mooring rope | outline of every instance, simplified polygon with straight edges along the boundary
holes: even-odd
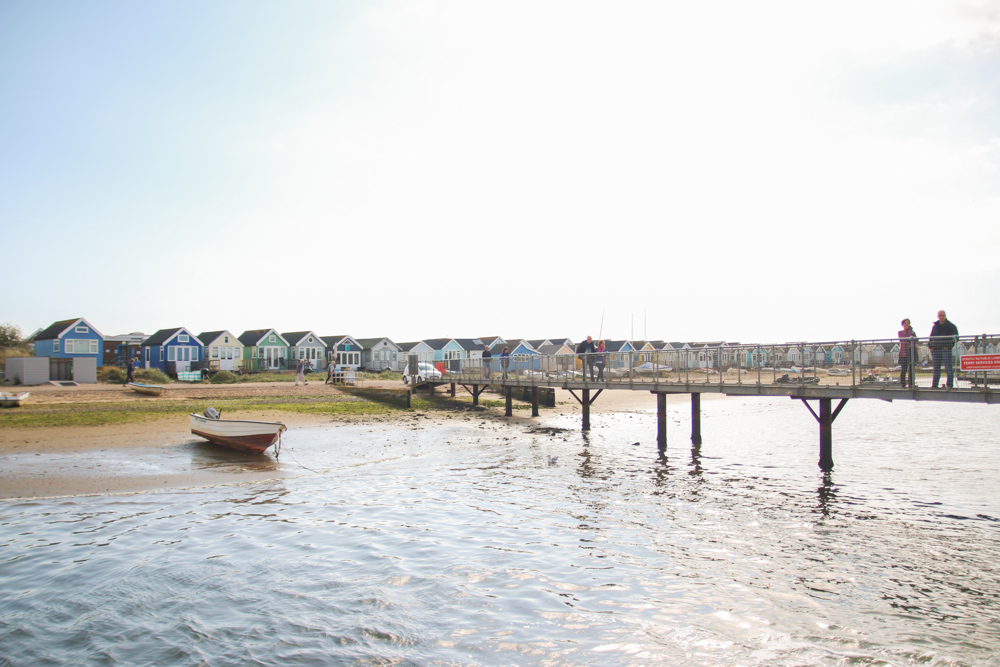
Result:
[[[315,470],[308,467],[300,463],[294,456],[291,452],[291,450],[288,450],[288,454],[297,465],[306,470],[320,475],[320,471]],[[281,438],[281,434],[279,432],[278,443],[275,449],[275,454],[276,460],[280,455],[280,454],[283,449],[283,443]]]

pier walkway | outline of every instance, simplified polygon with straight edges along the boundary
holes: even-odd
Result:
[[[832,470],[832,424],[850,399],[904,400],[1000,404],[1000,335],[982,335],[939,340],[915,339],[906,342],[900,359],[900,340],[894,339],[772,344],[665,344],[660,350],[649,344],[641,348],[604,354],[521,355],[503,360],[495,356],[485,364],[481,358],[446,359],[434,362],[441,375],[419,384],[433,392],[436,386],[450,384],[453,397],[459,385],[471,394],[475,405],[486,388],[499,389],[506,397],[506,414],[510,417],[512,389],[526,389],[532,397],[532,416],[538,416],[538,391],[547,387],[568,390],[582,407],[582,429],[590,429],[590,407],[605,390],[648,391],[657,398],[657,442],[661,450],[666,448],[666,399],[669,394],[691,394],[692,443],[701,445],[700,394],[717,393],[733,396],[780,396],[801,400],[820,424],[820,468]],[[900,379],[902,365],[914,366],[913,386],[903,386]],[[933,387],[935,354],[941,366],[937,389]],[[953,369],[953,387],[946,387],[948,361]],[[412,356],[409,367],[416,369],[417,359]],[[818,401],[818,412],[809,402]]]

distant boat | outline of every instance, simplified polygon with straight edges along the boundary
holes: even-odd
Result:
[[[165,387],[157,385],[150,385],[132,382],[127,385],[136,392],[143,394],[157,396],[161,395],[165,391]]]
[[[209,408],[204,415],[190,414],[191,432],[215,444],[241,451],[257,454],[262,453],[277,441],[286,428],[283,423],[242,420],[224,420],[218,417],[206,416],[211,414],[219,415],[214,409]]]
[[[846,376],[852,374],[847,369],[837,368],[832,368],[827,370],[827,374],[833,376]]]
[[[30,396],[29,392],[12,393],[0,392],[0,406],[7,407],[20,407]]]

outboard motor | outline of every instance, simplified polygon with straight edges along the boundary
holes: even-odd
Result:
[[[205,417],[212,419],[216,419],[216,420],[220,418],[220,413],[213,407],[208,407],[204,412]]]

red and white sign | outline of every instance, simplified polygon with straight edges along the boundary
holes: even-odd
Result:
[[[960,356],[960,367],[962,371],[977,371],[1000,370],[1000,354],[982,354],[978,355],[964,355]]]

